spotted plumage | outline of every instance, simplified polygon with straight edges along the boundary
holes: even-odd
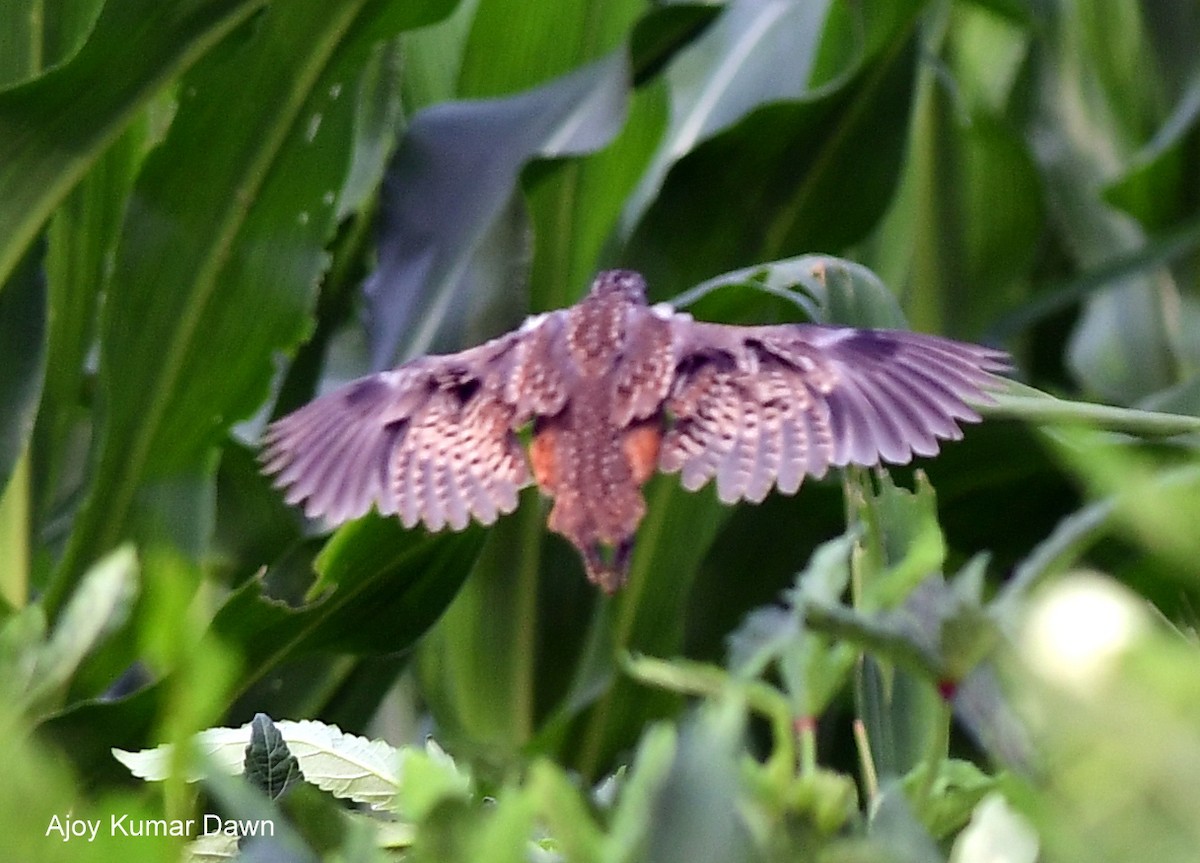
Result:
[[[486,525],[516,508],[519,490],[533,482],[554,501],[547,525],[579,548],[589,579],[611,593],[623,584],[638,527],[647,508],[640,488],[655,470],[680,474],[685,489],[696,490],[715,478],[721,502],[762,501],[773,487],[795,494],[805,476],[822,477],[830,467],[898,463],[937,452],[938,440],[962,437],[958,422],[979,420],[968,402],[986,401],[996,373],[1009,368],[1005,354],[991,349],[915,333],[800,324],[748,327],[702,323],[662,306],[647,306],[642,277],[628,270],[600,273],[587,297],[577,305],[531,319],[521,329],[460,353],[419,358],[387,372],[363,377],[270,425],[262,458],[264,469],[308,515],[336,523],[359,517],[373,507],[411,527],[461,530],[473,519]],[[530,425],[533,429],[527,456],[517,432]]]

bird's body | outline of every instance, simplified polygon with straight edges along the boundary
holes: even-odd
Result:
[[[580,549],[589,578],[610,593],[622,585],[645,506],[641,488],[655,470],[680,473],[684,487],[693,491],[715,477],[721,501],[762,500],[773,485],[791,495],[805,475],[822,476],[830,466],[901,462],[937,451],[937,439],[961,437],[957,421],[978,419],[965,400],[985,400],[992,373],[1007,368],[1005,355],[991,349],[913,333],[798,324],[753,328],[701,323],[663,306],[648,307],[640,275],[620,270],[600,273],[586,298],[572,307],[532,318],[521,329],[457,354],[423,357],[389,371],[359,379],[281,419],[267,430],[264,468],[309,515],[340,523],[375,508],[398,516],[406,526],[463,529],[471,517],[487,525],[517,505],[517,490],[533,481],[554,503],[547,525]],[[531,423],[532,433],[527,459],[517,432]]]

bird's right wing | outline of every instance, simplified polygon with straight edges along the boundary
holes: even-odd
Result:
[[[545,346],[554,344],[561,317],[551,314],[478,347],[453,354],[421,357],[394,369],[357,379],[274,422],[265,432],[261,463],[292,504],[303,502],[305,514],[337,524],[361,516],[374,506],[382,514],[396,514],[407,528],[421,521],[429,530],[464,529],[471,518],[486,525],[517,507],[517,491],[530,483],[532,476],[515,430],[538,413],[561,409],[565,390],[551,370],[543,370]]]

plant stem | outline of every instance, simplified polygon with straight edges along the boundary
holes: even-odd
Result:
[[[943,761],[948,753],[950,724],[952,719],[952,710],[950,702],[945,699],[940,699],[938,713],[930,739],[921,777],[913,797],[914,809],[922,819],[927,813],[930,798]]]

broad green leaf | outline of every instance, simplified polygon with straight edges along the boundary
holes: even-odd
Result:
[[[6,87],[37,76],[65,61],[79,48],[92,26],[103,5],[102,0],[86,0],[82,2],[48,5],[37,0],[11,0],[0,7],[0,87]]]
[[[480,0],[460,0],[452,14],[435,24],[404,34],[401,38],[404,56],[404,75],[401,83],[403,101],[410,114],[436,104],[454,99],[458,92],[458,81],[464,57],[465,47]]]
[[[1038,170],[1017,131],[991,106],[968,104],[958,89],[948,91],[943,80],[948,70],[928,63],[920,71],[909,147],[911,153],[897,197],[875,245],[866,253],[865,261],[880,268],[901,297],[915,329],[971,336],[978,334],[999,311],[1009,308],[1028,292],[1028,278],[1043,231],[1043,202]],[[958,16],[951,15],[950,31],[944,40],[952,65],[961,55],[991,57],[980,43],[973,52],[958,44]],[[1006,58],[1014,49],[1001,39],[995,54]],[[934,41],[934,26],[926,26],[927,39]],[[995,75],[994,63],[988,63],[989,74]]]
[[[390,808],[399,793],[402,780],[400,752],[382,741],[368,739],[343,732],[337,727],[314,721],[281,721],[272,723],[307,780],[337,797],[371,805],[374,809]],[[217,771],[230,775],[242,774],[252,739],[253,722],[237,728],[211,728],[196,734],[193,745],[199,757],[190,764],[186,780],[195,783]],[[135,776],[147,781],[162,781],[168,778],[174,764],[174,745],[165,743],[153,749],[131,752],[114,748],[112,755]]]
[[[1132,159],[1133,163],[1121,177],[1109,184],[1105,191],[1106,200],[1133,216],[1149,231],[1161,231],[1194,214],[1194,184],[1189,182],[1188,170],[1195,164],[1194,150],[1188,150],[1190,136],[1194,136],[1200,113],[1200,67],[1196,67],[1187,86],[1173,110],[1150,140]]]
[[[44,647],[47,627],[45,617],[40,606],[34,603],[6,616],[0,626],[0,687],[6,704],[18,705],[25,693],[33,688],[35,677]]]
[[[13,724],[7,705],[0,709],[0,723],[4,728],[9,742],[5,755],[5,781],[0,784],[0,855],[5,860],[45,863],[103,863],[118,859],[136,863],[166,863],[179,857],[177,841],[147,836],[136,840],[120,834],[110,834],[111,819],[124,817],[126,822],[163,817],[161,803],[113,786],[93,787],[90,794],[81,794],[79,776],[73,775],[63,753],[22,723]],[[105,829],[97,829],[94,842],[84,837],[65,841],[62,831],[66,817],[100,823]]]
[[[240,683],[241,690],[286,660],[321,651],[381,654],[407,649],[442,614],[471,567],[482,543],[483,531],[477,528],[463,534],[423,537],[415,531],[404,531],[397,522],[376,517],[359,520],[344,527],[329,542],[315,563],[322,574],[307,603],[295,609],[265,595],[263,580],[254,578],[229,596],[213,620],[212,637],[237,649],[243,656],[247,672]]]
[[[1138,249],[1146,240],[1140,226],[1102,201],[1102,190],[1152,132],[1162,112],[1157,81],[1146,79],[1149,50],[1142,11],[1139,6],[1110,1],[1082,6],[1069,5],[1049,10],[1043,25],[1050,39],[1043,58],[1030,142],[1045,179],[1050,216],[1068,252],[1084,273]],[[1168,271],[1157,269],[1131,274],[1089,299],[1068,347],[1068,364],[1085,387],[1107,400],[1126,404],[1174,383],[1178,358],[1170,320],[1180,301],[1179,288]]]
[[[264,561],[273,561],[281,570],[280,559],[298,540],[301,532],[301,516],[296,510],[288,506],[260,470],[260,466],[251,451],[231,441],[223,449],[216,479],[216,520],[208,561],[217,577],[236,585],[250,577],[262,567]]]
[[[432,739],[428,739],[424,751],[414,748],[406,748],[400,752],[399,773],[401,780],[395,803],[396,812],[406,819],[417,821],[425,817],[438,805],[447,800],[465,800],[469,798],[472,788],[472,778],[470,772],[460,766]]]
[[[525,745],[533,733],[537,694],[537,650],[546,609],[537,596],[542,578],[575,578],[575,573],[554,572],[542,552],[545,515],[536,494],[525,493],[519,511],[491,528],[471,574],[445,613],[418,648],[417,666],[424,694],[448,741],[503,757]]]
[[[598,859],[603,837],[579,790],[563,770],[551,761],[540,759],[531,764],[527,786],[528,793],[537,801],[539,813],[553,836],[556,845],[569,860],[590,863]]]
[[[914,55],[908,38],[916,8],[905,6],[883,13],[894,30],[877,56],[866,58],[851,77],[812,93],[796,90],[792,100],[767,103],[724,131],[693,147],[673,164],[657,195],[640,220],[623,257],[626,262],[645,273],[657,293],[670,295],[713,275],[755,261],[780,258],[815,249],[834,252],[863,237],[887,207],[897,179],[910,96]]]
[[[41,525],[66,501],[78,494],[82,478],[72,475],[68,467],[84,457],[91,418],[88,403],[92,379],[88,356],[95,349],[99,308],[112,263],[130,193],[144,155],[154,142],[154,115],[167,113],[162,95],[142,109],[56,209],[48,225],[45,266],[51,312],[47,333],[47,353],[54,361],[48,365],[43,397],[38,413],[34,455],[39,488],[35,509]]]
[[[665,89],[656,82],[633,92],[625,125],[615,141],[599,153],[566,160],[534,163],[523,174],[522,181],[533,232],[533,257],[529,274],[531,307],[535,310],[558,308],[574,303],[586,289],[596,271],[602,267],[607,244],[611,242],[626,199],[658,143],[666,119]]]
[[[826,255],[805,255],[744,268],[712,278],[672,299],[675,306],[686,307],[721,289],[742,287],[757,290],[780,299],[813,322],[823,324],[837,324],[864,327],[905,328],[904,317],[891,291],[874,273],[853,261]]]
[[[612,140],[624,119],[628,87],[628,64],[623,52],[614,52],[604,59],[536,89],[502,99],[448,103],[427,108],[414,117],[394,159],[384,200],[379,265],[367,285],[373,366],[383,369],[398,357],[427,351],[465,290],[464,278],[486,238],[495,231],[512,199],[521,168],[534,157],[557,157],[595,150]],[[475,274],[490,281],[491,289],[504,280],[493,271],[484,270]]]
[[[727,4],[720,18],[670,65],[666,75],[671,100],[670,121],[661,146],[632,195],[623,218],[627,236],[661,188],[667,172],[675,162],[718,133],[730,127],[762,104],[798,97],[807,92],[813,74],[819,43],[830,4],[826,1],[811,3],[789,2],[765,3],[736,0]]]
[[[494,860],[498,863],[527,863],[531,861],[552,861],[559,858],[553,855],[539,856],[540,846],[531,840],[536,826],[533,800],[512,788],[501,793],[494,807],[489,812],[464,862],[482,859]]]
[[[111,0],[105,4],[84,46],[67,62],[50,73],[0,94],[0,186],[6,190],[0,208],[0,287],[4,283],[56,206],[156,91],[197,60],[263,4],[262,0],[186,0],[166,5],[155,0]]]
[[[755,859],[738,801],[741,789],[740,750],[744,721],[741,704],[732,699],[702,707],[681,726],[669,771],[654,781],[647,799],[640,800],[631,793],[641,780],[637,773],[655,766],[638,761],[618,802],[609,847],[601,859],[608,861],[643,860],[673,863],[703,859],[738,861]],[[627,808],[637,805],[641,810],[640,825],[644,831],[639,837],[632,820],[622,823]]]
[[[552,0],[480,0],[477,5],[458,80],[457,96],[466,100],[508,95],[542,85],[579,67],[599,59],[620,46],[629,30],[646,5],[642,0],[583,0],[573,3],[563,3]],[[496,63],[497,57],[503,57],[506,62]],[[513,26],[519,17],[522,26]]]
[[[661,142],[668,120],[669,83],[660,78],[651,80],[667,62],[674,70],[682,60],[674,57],[720,13],[718,6],[684,2],[650,8],[638,19],[627,40],[635,86],[625,124],[615,141],[601,152],[572,159],[535,163],[522,176],[533,232],[533,257],[529,274],[531,307],[537,311],[573,304],[604,260],[614,255],[622,213],[631,192],[645,174],[652,155],[662,152]],[[584,24],[590,30],[605,29],[604,42],[611,41],[612,23],[625,23],[646,5],[625,3],[609,11],[611,4],[591,3],[592,8],[604,10],[602,25]]]
[[[861,525],[861,539],[852,559],[855,613],[840,607],[809,606],[806,618],[809,625],[833,635],[840,634],[820,624],[817,614],[862,619],[861,612],[899,607],[900,627],[912,631],[920,626],[905,613],[921,582],[940,572],[946,552],[943,536],[937,523],[935,493],[922,473],[917,473],[917,490],[914,494],[896,486],[885,471],[878,474],[878,488],[859,470],[846,471],[847,509]],[[884,649],[868,653],[860,667],[855,693],[858,714],[864,726],[876,772],[883,777],[904,775],[924,758],[944,727],[942,703],[932,683],[940,679],[936,673],[919,674],[934,667],[928,644],[918,638],[901,637],[876,646]]]
[[[100,387],[104,404],[104,422],[87,500],[78,515],[67,552],[47,599],[51,609],[60,603],[84,562],[131,533],[163,539],[164,529],[179,531],[156,497],[168,489],[203,537],[205,487],[211,480],[211,449],[232,422],[249,414],[266,396],[274,352],[292,347],[305,335],[313,285],[327,263],[323,248],[333,229],[338,195],[348,170],[356,101],[351,96],[372,46],[402,29],[425,23],[448,9],[444,0],[394,6],[367,0],[344,0],[333,7],[294,3],[271,8],[250,28],[224,43],[182,81],[182,102],[166,139],[146,161],[134,193],[138,206],[129,209],[107,297],[101,331]],[[251,94],[242,85],[245,80],[257,81]],[[249,96],[229,102],[231,91]],[[210,139],[211,128],[228,132]]]
[[[935,491],[922,471],[916,472],[916,490],[912,492],[896,485],[886,471],[880,471],[876,482],[851,480],[847,484],[855,520],[862,525],[861,556],[856,562],[855,585],[856,605],[867,611],[894,607],[902,602],[916,586],[932,574],[941,572],[946,552],[944,539],[937,521]]]
[[[873,859],[885,859],[892,863],[944,863],[944,859],[933,839],[915,815],[899,782],[891,782],[886,785],[872,808],[868,836],[877,846]]]

